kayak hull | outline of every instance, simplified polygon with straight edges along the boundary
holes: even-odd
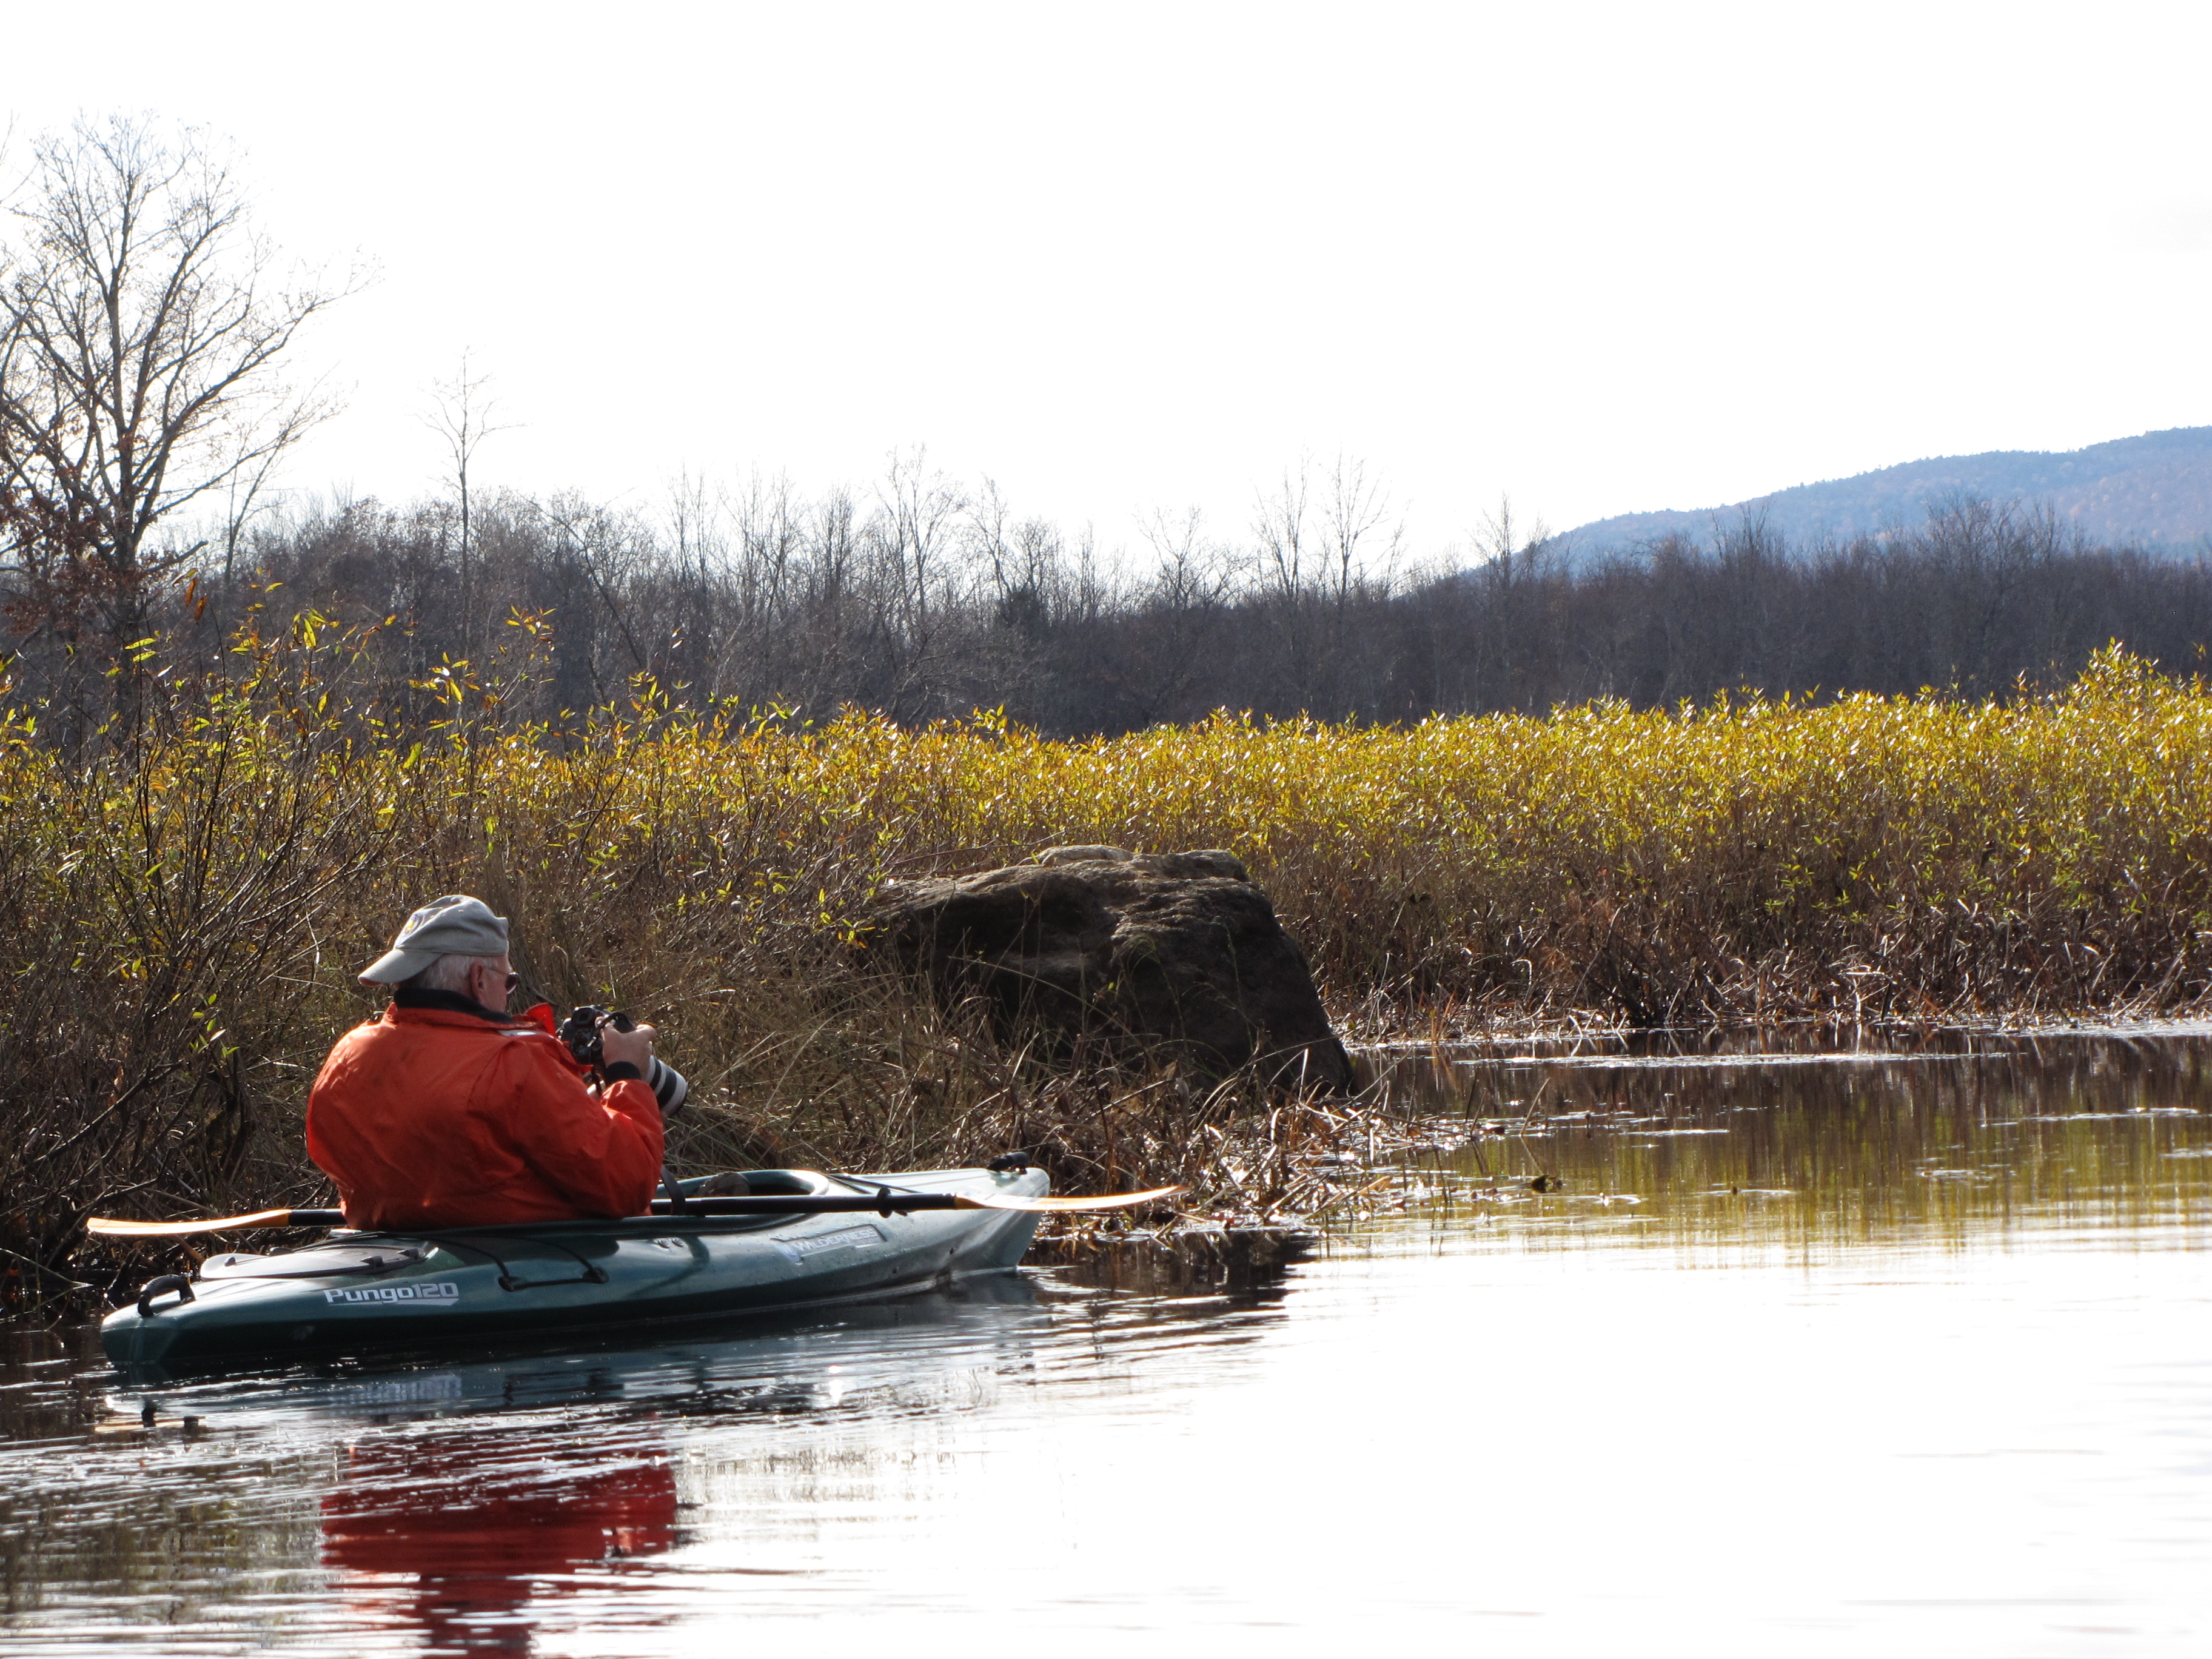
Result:
[[[1035,1231],[1035,1213],[985,1209],[714,1218],[673,1215],[369,1234],[337,1231],[322,1244],[276,1255],[218,1254],[202,1263],[185,1294],[172,1290],[109,1316],[101,1330],[106,1355],[125,1375],[225,1368],[515,1339],[755,1312],[782,1311],[915,1291],[1016,1267]],[[878,1190],[1028,1198],[1048,1190],[1042,1172],[963,1170],[856,1177],[850,1183],[806,1171],[750,1171],[756,1190],[842,1194]]]

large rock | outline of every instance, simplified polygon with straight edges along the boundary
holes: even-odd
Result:
[[[1348,1090],[1352,1070],[1316,994],[1308,963],[1239,860],[1222,850],[1143,855],[1109,847],[1068,847],[1045,851],[1032,862],[958,878],[896,884],[884,893],[867,937],[870,953],[924,976],[948,1006],[974,995],[986,1000],[1000,1036],[1012,1038],[1039,1030],[1065,1041],[1085,1032],[1121,1051],[1146,1050],[1177,1058],[1207,1076],[1220,1077],[1257,1060],[1277,1081]]]

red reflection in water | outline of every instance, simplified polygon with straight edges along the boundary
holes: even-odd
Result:
[[[324,1498],[324,1565],[367,1572],[417,1575],[413,1611],[432,1652],[526,1654],[531,1650],[531,1624],[520,1611],[535,1595],[565,1593],[562,1577],[580,1566],[664,1553],[673,1544],[678,1497],[671,1470],[628,1448],[607,1468],[583,1464],[574,1446],[520,1444],[513,1435],[477,1434],[371,1440],[350,1448],[343,1485]]]

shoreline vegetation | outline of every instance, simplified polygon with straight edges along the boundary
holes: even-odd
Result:
[[[8,958],[0,985],[0,1188],[9,1195],[0,1263],[15,1295],[135,1276],[143,1262],[82,1253],[85,1214],[176,1215],[328,1199],[301,1151],[305,1091],[331,1040],[374,1008],[350,976],[427,895],[468,890],[513,917],[527,991],[649,1013],[695,1094],[671,1141],[678,1172],[772,1164],[895,1170],[1030,1152],[1066,1190],[1192,1182],[1194,1214],[1285,1216],[1338,1200],[1347,1145],[1423,1133],[1382,1103],[1271,1099],[1249,1077],[1212,1086],[1174,1071],[1046,1070],[890,975],[866,972],[871,900],[887,879],[990,868],[1061,842],[1231,850],[1245,860],[1312,960],[1325,1002],[1349,1042],[1451,1042],[1576,1021],[1612,1028],[1790,1021],[1929,1024],[2177,1012],[2203,1006],[2212,974],[2212,690],[2112,647],[2063,690],[2003,697],[1729,698],[1643,711],[1617,702],[1380,726],[1230,714],[1112,738],[1051,740],[991,714],[910,727],[851,709],[818,725],[787,714],[683,705],[640,674],[623,702],[559,724],[522,716],[549,669],[546,639],[526,624],[482,670],[451,662],[408,687],[404,708],[381,692],[375,629],[340,627],[307,611],[264,639],[249,620],[219,669],[161,669],[149,643],[101,743],[68,751],[50,739],[52,710],[19,699],[0,721],[0,911]]]
[[[136,1283],[155,1260],[82,1249],[88,1212],[175,1217],[327,1200],[301,1147],[306,1091],[333,1037],[375,1006],[350,977],[427,896],[469,890],[514,918],[529,992],[649,1014],[696,1092],[672,1144],[679,1171],[787,1163],[879,1170],[1030,1152],[1065,1191],[1190,1182],[1193,1216],[1310,1217],[1346,1201],[1359,1169],[1443,1131],[1381,1098],[1282,1100],[1258,1083],[1093,1060],[1054,1072],[869,963],[871,903],[887,881],[1001,866],[1058,843],[1235,853],[1312,958],[1327,1007],[1351,1042],[1452,1041],[1554,1024],[1929,1024],[2189,1010],[2212,989],[2205,798],[2212,693],[2154,666],[2202,664],[2212,639],[2212,552],[2094,546],[2055,507],[1948,495],[1877,534],[1792,540],[1758,511],[1615,553],[1576,549],[1501,510],[1471,542],[1413,556],[1380,477],[1352,458],[1287,468],[1242,532],[1156,513],[1133,553],[898,454],[872,484],[805,494],[783,477],[681,480],[657,507],[483,489],[488,380],[465,356],[431,417],[449,464],[442,495],[406,506],[281,492],[279,463],[332,406],[286,373],[291,341],[357,284],[304,270],[280,283],[233,160],[204,132],[90,115],[34,141],[0,245],[0,1300]]]

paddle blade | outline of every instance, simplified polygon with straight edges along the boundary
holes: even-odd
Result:
[[[1154,1203],[1188,1191],[1186,1186],[1176,1185],[1139,1193],[1091,1197],[1050,1197],[1030,1199],[1001,1196],[957,1196],[954,1207],[1046,1213],[1077,1212],[1093,1212],[1138,1207]]]
[[[179,1222],[145,1222],[94,1217],[87,1221],[87,1231],[94,1235],[122,1237],[171,1237],[216,1231],[294,1226],[333,1226],[343,1224],[337,1211],[297,1211],[287,1207],[230,1217]]]

